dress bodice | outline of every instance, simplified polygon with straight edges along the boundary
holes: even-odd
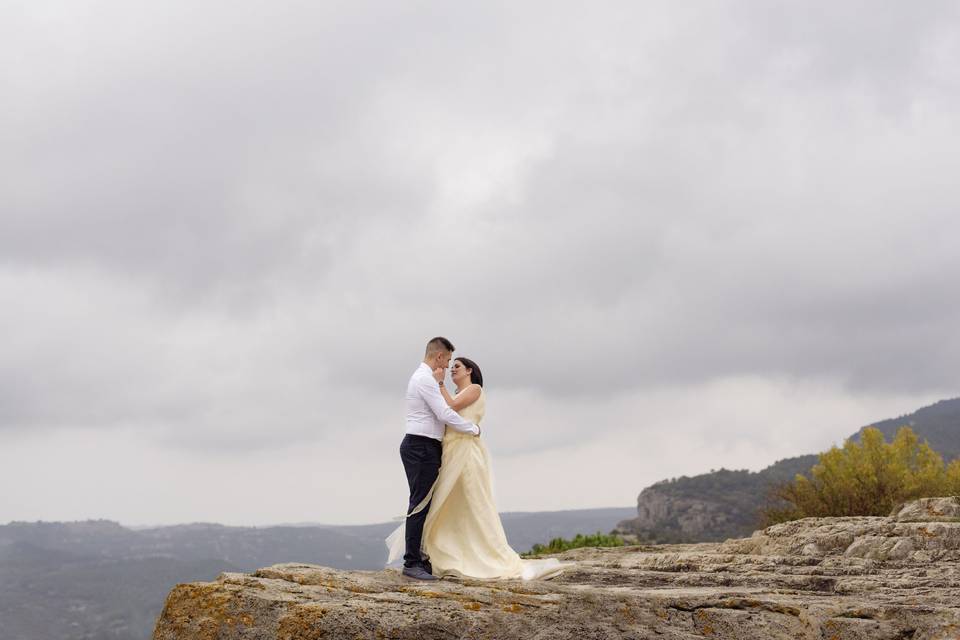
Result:
[[[464,408],[459,412],[462,417],[474,423],[479,425],[484,416],[485,410],[485,395],[483,389],[481,388],[480,394],[477,399],[470,405]]]
[[[481,387],[480,395],[473,403],[462,409],[458,412],[463,418],[472,422],[475,424],[480,425],[485,413],[485,393]],[[445,430],[444,440],[457,436],[462,437],[473,437],[472,435],[459,432],[447,426]]]

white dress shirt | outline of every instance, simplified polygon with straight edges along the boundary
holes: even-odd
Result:
[[[421,363],[412,375],[408,384],[406,398],[406,433],[433,438],[442,442],[445,424],[458,431],[478,435],[480,431],[476,425],[464,419],[447,404],[442,395],[430,368],[426,363]]]

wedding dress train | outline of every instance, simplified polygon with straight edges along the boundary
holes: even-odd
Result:
[[[440,472],[431,492],[408,516],[430,505],[423,531],[422,546],[432,565],[434,576],[450,575],[484,579],[508,578],[537,579],[552,577],[571,565],[554,559],[523,559],[509,545],[493,497],[489,453],[482,438],[458,432],[448,427],[445,432]],[[404,524],[385,540],[389,549],[388,565],[404,555]],[[479,399],[459,412],[463,417],[479,425],[484,415],[485,395],[481,389]]]

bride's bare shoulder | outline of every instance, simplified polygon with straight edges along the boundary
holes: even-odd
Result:
[[[477,384],[471,384],[459,391],[457,395],[458,399],[462,399],[464,406],[471,404],[478,399],[483,391],[482,387]]]
[[[479,385],[472,384],[457,390],[455,394],[448,400],[448,405],[455,411],[460,411],[476,402],[482,393]]]

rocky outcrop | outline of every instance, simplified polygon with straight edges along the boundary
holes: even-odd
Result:
[[[890,517],[810,518],[769,527],[747,538],[711,543],[574,550],[560,556],[577,564],[558,578],[541,582],[453,580],[425,583],[407,580],[395,571],[351,572],[304,564],[275,565],[250,574],[224,573],[215,582],[177,585],[170,594],[155,629],[154,640],[309,640],[323,638],[620,638],[689,640],[693,638],[879,640],[960,638],[960,498],[938,498],[909,503]]]
[[[661,543],[720,541],[728,538],[747,536],[758,527],[760,518],[759,507],[772,504],[770,494],[774,486],[793,479],[799,473],[805,473],[817,462],[817,456],[809,455],[782,460],[758,472],[722,469],[697,476],[677,478],[656,483],[646,488],[639,494],[637,502],[637,517],[620,522],[614,532],[632,536],[642,542]]]
[[[637,507],[637,517],[618,524],[613,533],[636,536],[640,540],[651,542],[680,542],[721,540],[739,532],[729,530],[737,527],[746,518],[756,520],[752,513],[740,513],[735,504],[707,499],[674,495],[668,490],[655,485],[644,489],[638,498]],[[750,529],[749,524],[741,528]]]

